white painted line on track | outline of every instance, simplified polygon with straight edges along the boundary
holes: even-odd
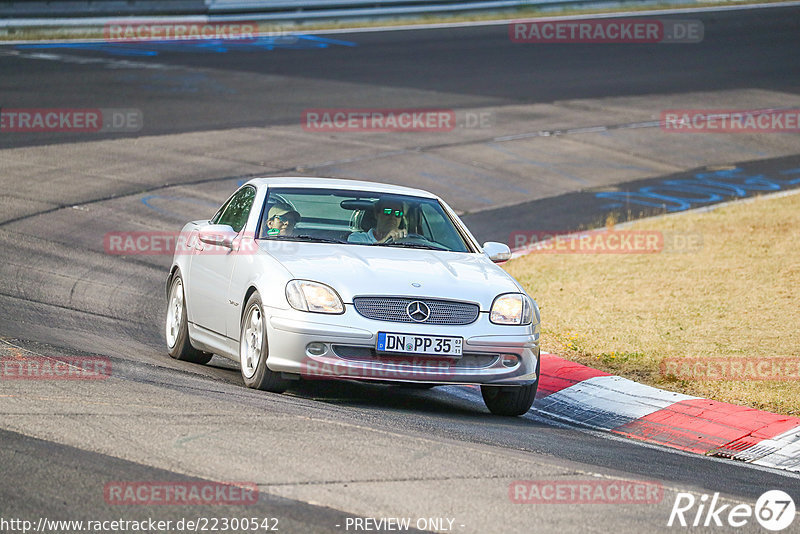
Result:
[[[163,70],[176,70],[186,68],[190,68],[179,65],[169,65],[160,63],[136,61],[110,58],[104,57],[80,56],[65,54],[57,54],[41,52],[7,51],[0,50],[0,57],[17,57],[25,59],[56,61],[68,64],[78,64],[82,65],[91,64],[101,64],[113,69],[140,69]]]

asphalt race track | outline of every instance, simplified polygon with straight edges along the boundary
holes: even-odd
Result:
[[[281,532],[355,532],[354,519],[407,517],[424,530],[464,532],[666,532],[677,493],[719,494],[724,504],[753,503],[766,489],[782,489],[800,503],[800,476],[646,445],[556,423],[532,411],[515,420],[490,416],[476,388],[444,387],[423,391],[356,383],[302,382],[282,396],[245,389],[235,364],[217,357],[206,367],[170,360],[163,341],[164,281],[171,256],[106,254],[104,235],[122,231],[178,231],[185,221],[210,216],[241,181],[256,175],[317,175],[370,179],[426,188],[440,194],[460,212],[478,238],[505,241],[514,230],[569,229],[602,224],[610,212],[621,218],[680,211],[758,193],[753,188],[718,197],[697,193],[696,180],[724,179],[740,185],[757,175],[782,191],[800,186],[800,139],[796,133],[684,134],[663,131],[658,122],[662,109],[800,109],[800,7],[686,13],[669,17],[702,20],[705,38],[698,44],[514,44],[504,25],[448,29],[322,34],[293,40],[214,45],[117,43],[0,46],[0,107],[134,109],[144,122],[124,132],[0,132],[0,355],[94,355],[110,358],[112,375],[103,381],[0,381],[0,519],[180,519],[248,517],[276,518]],[[451,132],[315,132],[301,127],[302,111],[316,108],[444,108],[454,110],[460,124]],[[130,506],[111,503],[103,494],[107,484],[128,481],[205,481],[255,483],[261,496],[250,506]],[[656,504],[514,504],[508,490],[515,480],[619,480],[661,483],[664,497]],[[695,528],[691,531],[761,531],[754,519],[744,527]],[[484,116],[489,123],[475,128],[471,118]],[[662,187],[658,203],[648,187]]]

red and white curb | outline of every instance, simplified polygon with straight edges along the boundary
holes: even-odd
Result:
[[[534,409],[545,416],[607,431],[627,437],[695,453],[730,458],[768,467],[800,472],[800,418],[771,413],[741,406],[675,393],[644,385],[569,361],[546,353],[541,360],[541,375]]]

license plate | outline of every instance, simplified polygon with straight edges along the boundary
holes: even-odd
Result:
[[[380,352],[410,353],[417,354],[429,354],[445,356],[462,356],[462,345],[463,341],[461,337],[452,337],[419,335],[379,332],[376,350]]]

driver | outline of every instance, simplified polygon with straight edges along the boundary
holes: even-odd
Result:
[[[287,204],[279,203],[271,207],[268,212],[267,228],[267,236],[284,235],[292,235],[295,226],[301,217],[300,214]]]
[[[398,240],[407,236],[407,230],[400,227],[403,222],[407,209],[404,203],[399,200],[388,198],[380,198],[373,206],[373,212],[376,222],[375,226],[368,231],[364,232],[353,232],[348,238],[348,242],[362,244],[378,244],[385,243],[390,240]]]

